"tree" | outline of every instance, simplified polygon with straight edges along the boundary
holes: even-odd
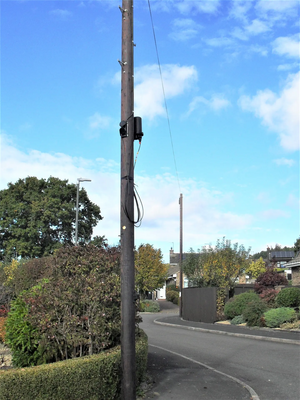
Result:
[[[76,184],[69,184],[67,180],[61,180],[50,176],[47,180],[34,177],[20,179],[15,183],[8,183],[8,189],[0,190],[0,259],[7,260],[21,256],[26,258],[41,257],[48,254],[53,254],[54,250],[65,244],[72,244],[75,231],[76,203],[77,189]],[[100,208],[90,201],[85,190],[81,188],[79,195],[79,218],[78,231],[79,243],[84,243],[90,240],[93,229],[101,218]]]
[[[106,248],[108,245],[107,240],[104,235],[102,236],[96,236],[91,240],[89,244],[92,245],[93,245],[99,248]]]
[[[294,244],[294,248],[293,249],[295,253],[295,254],[299,253],[300,249],[300,235],[299,238],[297,238]]]
[[[168,265],[162,262],[163,257],[160,249],[154,249],[152,245],[148,244],[141,244],[135,254],[135,259],[136,285],[141,296],[141,298],[144,298],[147,292],[151,292],[156,289],[161,288],[164,284],[167,277]]]
[[[183,270],[194,286],[211,286],[223,288],[233,287],[236,279],[248,266],[250,249],[246,250],[243,245],[238,246],[238,242],[231,246],[231,242],[223,237],[222,241],[218,240],[215,247],[210,246],[207,248],[203,248],[202,252],[197,255],[195,254],[191,254],[192,258],[187,258],[183,265]],[[194,260],[194,264],[190,261]]]
[[[273,248],[272,246],[265,250],[263,250],[258,253],[253,254],[252,257],[253,260],[257,260],[260,258],[264,258],[262,259],[267,260],[268,258],[268,253],[271,251],[295,251],[297,240],[294,245],[294,247],[292,246],[289,247],[287,246],[282,247],[280,244],[275,244],[275,246]],[[299,241],[300,243],[300,239],[299,237]],[[300,248],[299,249],[300,251]]]
[[[261,274],[266,271],[266,267],[265,263],[262,258],[261,256],[258,260],[254,261],[251,262],[247,268],[246,267],[245,273],[250,275],[251,277],[255,279]]]
[[[283,273],[279,273],[275,271],[273,267],[269,268],[265,272],[258,276],[255,282],[254,291],[259,294],[261,294],[268,289],[274,289],[276,286],[281,285],[288,285],[288,281]]]

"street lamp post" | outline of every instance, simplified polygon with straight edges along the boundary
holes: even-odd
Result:
[[[78,223],[79,205],[79,192],[80,182],[86,182],[84,181],[91,182],[91,180],[90,179],[78,178],[77,179],[77,188],[76,205],[76,213],[75,230],[75,246],[79,245],[78,244]]]

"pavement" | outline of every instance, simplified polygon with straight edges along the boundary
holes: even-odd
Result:
[[[196,399],[215,400],[259,400],[258,396],[252,388],[243,382],[235,378],[217,371],[200,363],[193,363],[190,359],[180,358],[175,353],[167,352],[163,349],[149,345],[148,362],[148,369],[150,380],[150,385],[146,390],[145,399],[176,400],[192,400]],[[236,326],[228,324],[195,322],[183,320],[179,315],[179,307],[169,302],[162,300],[158,300],[161,310],[154,322],[161,325],[173,326],[179,328],[189,330],[195,330],[222,335],[230,335],[238,337],[247,337],[248,339],[261,340],[284,343],[300,344],[300,331],[287,331],[265,328],[251,328],[244,326]],[[199,375],[199,368],[201,372]]]

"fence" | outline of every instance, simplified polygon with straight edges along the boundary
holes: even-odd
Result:
[[[184,320],[199,322],[213,323],[217,321],[217,292],[219,288],[215,287],[207,287],[203,288],[194,287],[183,289],[183,303],[182,316]],[[254,289],[254,284],[240,284],[235,286],[234,290],[230,291],[230,297],[246,292]],[[226,301],[230,298],[228,293]]]
[[[187,288],[183,289],[183,303],[182,316],[184,320],[188,320],[192,321],[201,322],[214,323],[217,319],[216,301],[217,295],[217,289],[219,288],[213,287],[200,288],[194,287],[196,288]]]

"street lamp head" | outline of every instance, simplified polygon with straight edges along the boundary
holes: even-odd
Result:
[[[89,183],[91,180],[92,179],[81,178],[77,178],[77,181],[80,182],[88,181]]]

